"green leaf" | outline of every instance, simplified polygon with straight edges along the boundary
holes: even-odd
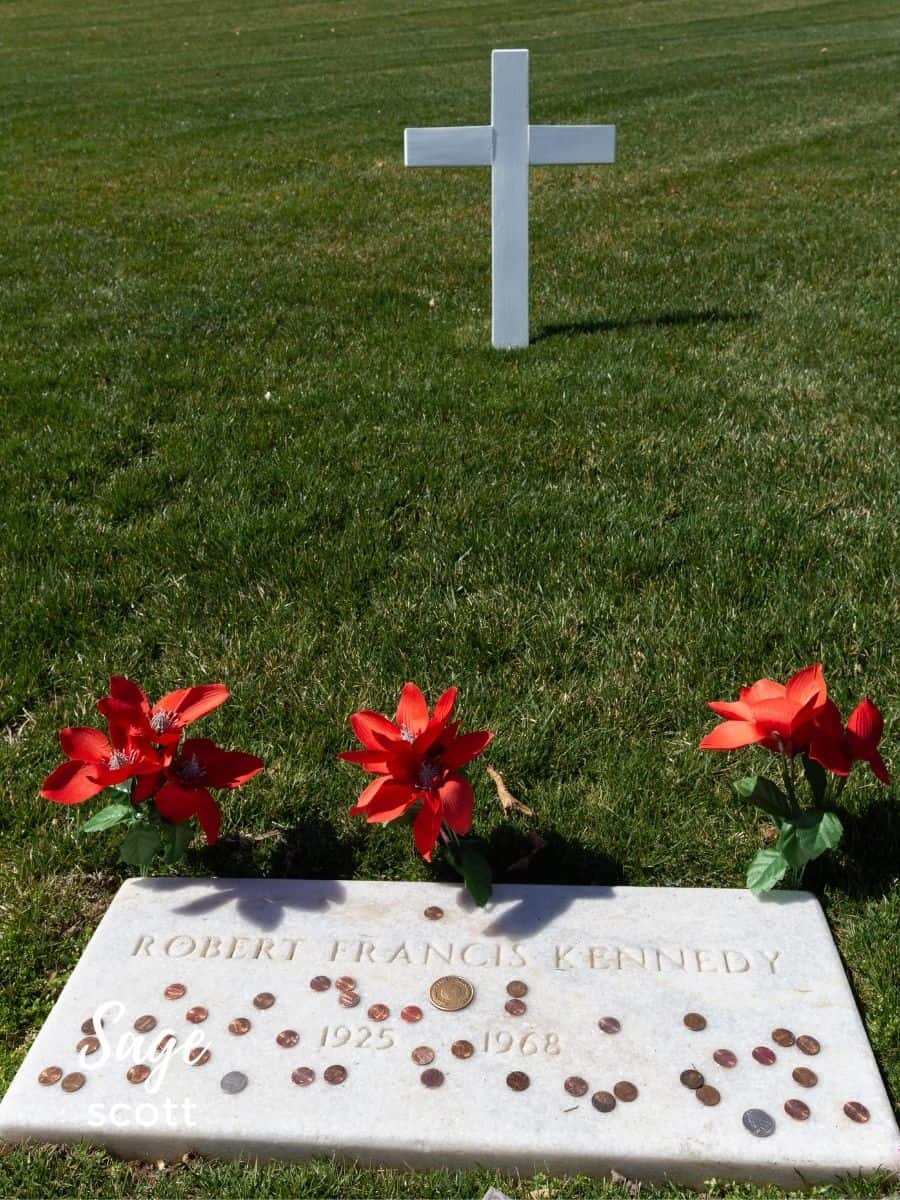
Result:
[[[126,834],[121,846],[120,855],[121,860],[134,866],[146,866],[163,846],[157,830],[142,822],[131,827]]]
[[[747,886],[755,893],[771,890],[784,876],[788,868],[789,864],[779,850],[775,849],[760,849],[748,867],[746,879]]]
[[[165,837],[165,844],[164,862],[170,865],[180,860],[184,855],[192,839],[193,831],[190,821],[186,821],[171,827],[171,833]]]
[[[477,906],[482,907],[486,904],[492,893],[492,874],[490,865],[479,843],[474,840],[464,839],[459,844],[459,865],[466,888]]]
[[[129,804],[114,803],[107,806],[97,812],[88,819],[82,827],[83,832],[96,832],[110,828],[132,816],[134,808]]]
[[[115,784],[109,785],[110,789],[119,793],[129,798],[129,801],[132,793],[132,786],[133,780],[129,780],[121,781]]]
[[[836,814],[826,811],[810,810],[783,824],[776,847],[792,867],[800,868],[826,851],[835,848],[840,842],[843,832],[842,824]]]
[[[810,786],[816,805],[823,805],[828,784],[827,775],[821,764],[804,754],[803,759],[804,774]]]
[[[776,785],[766,778],[757,776],[749,776],[735,781],[733,787],[740,798],[753,804],[779,822],[789,818],[791,810],[789,802],[786,796]]]

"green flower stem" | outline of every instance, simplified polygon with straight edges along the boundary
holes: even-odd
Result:
[[[782,747],[781,754],[782,772],[786,791],[791,803],[792,808],[795,812],[799,811],[799,806],[794,785],[794,782],[788,758]]]

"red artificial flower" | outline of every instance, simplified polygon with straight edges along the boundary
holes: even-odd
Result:
[[[426,699],[418,687],[412,682],[405,684],[394,721],[371,710],[361,710],[350,717],[351,726],[365,749],[340,753],[339,758],[356,763],[377,777],[363,792],[350,813],[363,813],[369,823],[385,823],[398,818],[421,801],[421,808],[413,824],[415,845],[423,857],[430,862],[443,823],[460,835],[471,830],[474,797],[470,781],[460,769],[483,752],[494,736],[487,730],[458,735],[459,721],[450,723],[458,693],[453,687],[443,693],[430,716]]]
[[[164,758],[157,752],[136,739],[114,735],[112,742],[102,731],[89,727],[62,728],[59,735],[60,743],[67,760],[48,776],[41,790],[41,795],[55,802],[65,804],[79,804],[96,795],[107,787],[140,775],[152,775],[158,772],[164,764]]]
[[[178,752],[157,774],[139,782],[134,793],[134,801],[139,802],[154,797],[157,810],[163,818],[178,825],[196,815],[209,845],[216,843],[221,825],[221,811],[207,788],[236,788],[247,782],[264,769],[264,762],[255,756],[241,752],[221,750],[210,739],[186,739]]]
[[[703,750],[732,750],[758,743],[771,750],[792,756],[807,749],[815,722],[827,703],[827,691],[821,665],[814,664],[792,675],[785,686],[767,678],[759,680],[752,687],[742,689],[738,701],[712,701],[707,706],[726,720],[702,739],[699,748]]]
[[[877,748],[882,736],[884,724],[883,717],[876,705],[865,697],[849,717],[845,729],[837,706],[829,700],[817,720],[812,733],[809,756],[836,775],[847,777],[855,761],[867,761],[878,779],[887,786],[890,782],[888,772]]]
[[[230,697],[229,689],[221,683],[195,686],[170,692],[152,706],[145,692],[136,684],[124,677],[112,676],[110,680],[110,694],[99,701],[97,707],[109,722],[111,730],[117,729],[136,737],[165,746],[176,746],[186,726],[219,707]]]

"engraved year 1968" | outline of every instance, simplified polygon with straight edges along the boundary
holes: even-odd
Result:
[[[522,1035],[514,1034],[507,1030],[486,1031],[484,1035],[484,1052],[496,1054],[516,1053],[526,1056],[540,1054],[551,1056],[559,1055],[561,1049],[559,1035],[554,1032],[543,1034],[529,1032]]]
[[[387,1049],[394,1045],[395,1036],[393,1030],[386,1028],[380,1028],[374,1032],[368,1025],[351,1028],[345,1025],[326,1025],[321,1032],[320,1047],[336,1047],[349,1046],[356,1048]]]

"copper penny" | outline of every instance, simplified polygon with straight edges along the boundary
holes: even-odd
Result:
[[[95,1053],[100,1047],[100,1042],[98,1038],[91,1036],[82,1038],[77,1044],[75,1048],[77,1052],[82,1052],[88,1055]]]
[[[809,1088],[816,1086],[818,1082],[818,1077],[816,1073],[809,1068],[801,1067],[797,1067],[792,1072],[792,1079],[802,1087]]]
[[[211,1057],[211,1052],[209,1048],[197,1046],[192,1048],[189,1053],[189,1059],[192,1064],[196,1066],[202,1066],[209,1062]]]
[[[245,1017],[234,1018],[229,1024],[228,1029],[229,1033],[236,1036],[242,1036],[248,1033],[251,1028],[251,1023],[249,1019]]]
[[[598,1019],[598,1026],[602,1032],[612,1035],[620,1032],[621,1028],[621,1023],[617,1018],[608,1016]]]
[[[757,1046],[752,1051],[752,1056],[756,1061],[762,1065],[771,1066],[776,1062],[776,1055],[769,1047],[763,1046]]]
[[[861,1102],[852,1101],[846,1103],[843,1107],[843,1111],[848,1118],[857,1123],[867,1123],[870,1119],[870,1115],[869,1111]]]
[[[804,1121],[808,1119],[810,1114],[809,1106],[803,1101],[799,1099],[793,1098],[787,1100],[784,1105],[784,1110],[788,1116],[796,1120]]]
[[[336,989],[342,992],[350,992],[355,990],[357,985],[356,979],[350,976],[345,975],[338,978],[335,982]]]
[[[164,1052],[169,1045],[177,1045],[177,1039],[174,1033],[169,1032],[164,1035],[157,1044],[157,1052]]]
[[[704,1076],[698,1071],[694,1069],[686,1069],[680,1075],[680,1081],[682,1085],[692,1090],[696,1090],[703,1086],[705,1082]]]
[[[182,998],[186,993],[187,989],[185,985],[181,983],[173,983],[164,988],[164,997],[170,1000],[176,1000]]]
[[[594,1108],[601,1112],[606,1113],[611,1112],[616,1106],[616,1099],[612,1093],[605,1091],[598,1091],[593,1094],[591,1098],[591,1102]]]
[[[421,1083],[427,1088],[432,1089],[440,1087],[443,1083],[445,1078],[443,1072],[436,1068],[428,1068],[421,1073],[420,1078]]]
[[[331,981],[327,976],[321,975],[317,975],[310,980],[310,987],[313,991],[320,992],[327,991],[331,986]]]
[[[86,1035],[94,1035],[96,1031],[94,1022],[92,1018],[88,1018],[81,1024],[81,1032]]]
[[[142,1033],[146,1033],[151,1031],[157,1026],[157,1018],[150,1014],[144,1014],[136,1019],[133,1026],[136,1031]]]
[[[522,1016],[527,1010],[527,1006],[523,1000],[511,998],[504,1005],[505,1011],[510,1015],[515,1017]]]
[[[780,1027],[773,1030],[771,1034],[771,1039],[780,1046],[786,1048],[794,1045],[796,1039],[791,1031],[785,1028]]]
[[[717,1106],[720,1102],[721,1096],[718,1090],[710,1084],[705,1084],[696,1090],[695,1094],[700,1102],[706,1106]]]
[[[696,1032],[704,1030],[707,1024],[705,1017],[698,1013],[694,1012],[690,1012],[684,1015],[683,1021],[684,1025],[689,1029]]]
[[[205,1007],[199,1005],[191,1008],[186,1012],[185,1016],[188,1021],[194,1024],[203,1023],[208,1017],[209,1013]]]
[[[356,992],[350,991],[341,991],[337,1000],[342,1007],[349,1008],[356,1007],[360,1002],[360,997]]]
[[[444,911],[441,907],[434,905],[427,907],[424,911],[424,915],[428,920],[435,921],[442,919],[444,915]]]
[[[347,1070],[343,1065],[335,1064],[326,1068],[323,1074],[325,1081],[333,1085],[338,1085],[343,1083],[347,1077]]]
[[[84,1074],[80,1072],[72,1072],[63,1077],[60,1085],[63,1091],[70,1093],[76,1092],[82,1088],[86,1082],[86,1078]]]
[[[587,1093],[589,1086],[586,1080],[578,1076],[569,1076],[564,1083],[564,1088],[567,1093],[574,1097],[582,1097]]]
[[[713,1059],[719,1066],[730,1069],[737,1065],[737,1056],[730,1049],[717,1049],[713,1054]]]
[[[305,1087],[311,1085],[315,1079],[315,1073],[313,1069],[308,1067],[300,1067],[293,1071],[291,1077],[292,1081],[298,1086]]]
[[[272,1007],[275,1003],[275,996],[270,992],[261,992],[254,997],[253,1002],[254,1007],[261,1010],[266,1010]]]
[[[512,980],[507,984],[506,989],[509,996],[516,998],[523,998],[528,992],[528,987],[526,983],[520,980]]]
[[[136,1064],[129,1068],[126,1074],[127,1080],[134,1084],[140,1084],[146,1081],[149,1077],[151,1073],[151,1068],[146,1064]]]
[[[431,1047],[425,1046],[419,1046],[414,1049],[411,1054],[412,1061],[419,1066],[428,1066],[434,1061],[435,1053]]]
[[[820,1052],[821,1046],[817,1039],[808,1035],[802,1035],[796,1038],[796,1044],[798,1049],[805,1054],[812,1056],[816,1055]]]
[[[57,1066],[51,1066],[43,1069],[39,1074],[38,1081],[42,1086],[50,1086],[54,1085],[60,1081],[64,1074],[63,1069]]]
[[[528,1075],[521,1071],[513,1071],[507,1075],[506,1080],[507,1086],[512,1090],[519,1092],[526,1090],[530,1084],[530,1079]]]
[[[401,1011],[400,1016],[403,1021],[409,1023],[418,1023],[423,1018],[423,1011],[418,1005],[407,1005]]]
[[[469,1040],[461,1039],[453,1042],[451,1046],[451,1052],[453,1056],[459,1059],[468,1059],[475,1053],[475,1047]]]
[[[367,1012],[368,1018],[375,1022],[381,1022],[387,1019],[390,1015],[390,1010],[387,1005],[379,1003],[370,1006]]]
[[[615,1097],[622,1102],[631,1102],[635,1100],[639,1094],[638,1089],[634,1084],[629,1081],[619,1081],[614,1085],[613,1092]]]
[[[300,1039],[300,1035],[297,1031],[290,1029],[286,1029],[279,1032],[276,1037],[276,1041],[278,1045],[284,1048],[291,1048],[297,1045]]]

